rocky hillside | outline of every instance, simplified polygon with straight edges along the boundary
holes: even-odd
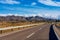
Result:
[[[26,21],[31,22],[36,22],[39,21],[37,22],[42,21],[56,21],[56,19],[51,19],[38,16],[33,16],[35,17],[31,16],[33,17],[27,17],[21,16],[17,16],[11,15],[13,16],[0,16],[0,21],[8,21],[6,22],[11,21],[15,21],[26,22]]]

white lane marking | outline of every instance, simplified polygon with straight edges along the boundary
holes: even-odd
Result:
[[[44,28],[39,28],[38,30],[34,32],[27,36],[27,38],[29,38],[33,35],[39,30],[42,30]]]
[[[27,36],[27,38],[29,38],[37,32],[36,30],[35,32],[34,32]],[[39,30],[43,29],[41,28],[37,29]],[[44,28],[44,27],[43,26],[43,28]]]
[[[38,31],[34,32],[27,36],[27,38],[29,38],[37,32]],[[38,29],[41,30],[43,28]]]
[[[41,27],[43,28],[39,28],[39,30],[41,30],[46,27]]]
[[[26,37],[28,38],[35,34],[35,32],[32,33]]]
[[[38,29],[41,30],[43,28]]]

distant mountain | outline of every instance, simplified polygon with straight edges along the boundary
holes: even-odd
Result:
[[[26,17],[22,16],[17,16],[11,15],[13,16],[0,16],[0,21],[8,21],[6,22],[11,21],[15,21],[26,22],[26,21],[31,22],[36,22],[39,21],[37,22],[42,21],[56,21],[56,19],[51,19],[43,17],[37,16]]]

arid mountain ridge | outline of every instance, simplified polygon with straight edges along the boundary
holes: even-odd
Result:
[[[9,16],[0,16],[0,21],[17,21],[26,22],[26,21],[30,22],[34,21],[32,22],[41,21],[56,21],[56,19],[44,18],[46,17],[34,16],[27,17],[21,16],[16,16],[13,15]]]

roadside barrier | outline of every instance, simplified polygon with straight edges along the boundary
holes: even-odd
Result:
[[[38,24],[32,24],[20,26],[13,26],[2,28],[0,28],[0,34],[1,34],[13,31],[20,30],[25,28],[29,28],[37,25],[43,24],[45,23],[40,23]]]
[[[55,25],[54,24],[53,28],[56,35],[58,39],[59,40],[60,40],[60,33],[58,29],[57,29]]]

